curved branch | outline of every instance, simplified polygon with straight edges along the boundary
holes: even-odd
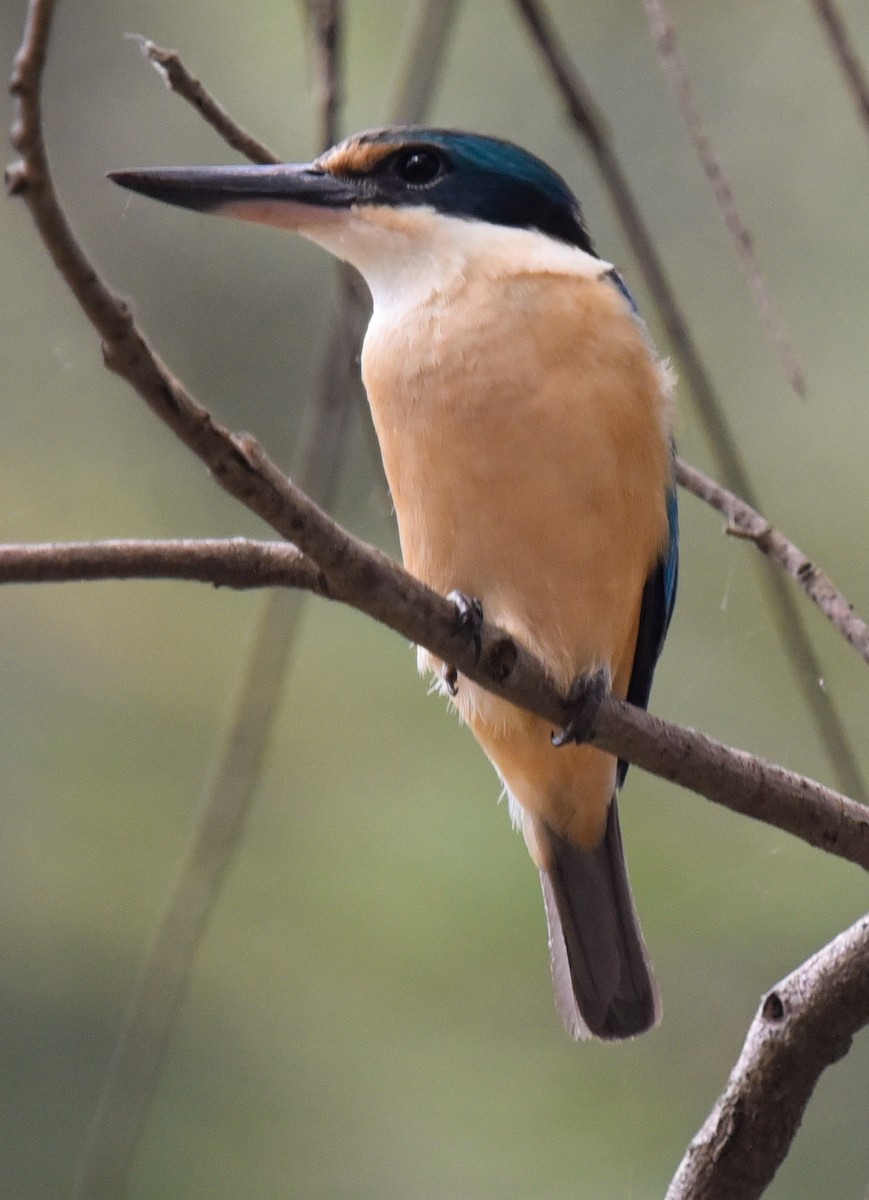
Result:
[[[786,1157],[810,1097],[823,1071],[846,1054],[856,1033],[869,1022],[869,914],[850,927],[770,991],[763,999],[726,1087],[702,1129],[693,1140],[667,1192],[665,1200],[753,1200],[761,1195]]]
[[[689,789],[726,808],[791,833],[818,848],[843,857],[869,870],[869,806],[848,798],[820,784],[746,752],[728,746],[697,731],[670,723],[609,696],[600,712],[589,741],[653,773]]]
[[[764,555],[784,569],[803,589],[847,641],[869,662],[869,626],[824,571],[810,561],[800,549],[753,508],[734,494],[682,459],[676,459],[676,476],[680,485],[722,513],[728,519],[727,534],[751,541]]]

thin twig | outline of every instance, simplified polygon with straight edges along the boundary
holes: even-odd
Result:
[[[779,565],[797,582],[848,642],[869,662],[869,626],[824,571],[810,560],[800,549],[753,508],[731,492],[682,459],[676,459],[676,476],[679,484],[723,514],[729,522],[726,532],[750,541],[768,558]]]
[[[454,28],[459,4],[458,0],[428,0],[420,8],[417,22],[411,34],[407,50],[402,59],[396,98],[392,106],[391,123],[398,125],[419,123],[430,106],[437,80],[440,74],[449,38]]]
[[[342,27],[340,0],[306,0],[306,13],[312,32],[310,43],[313,49],[315,64],[315,106],[319,116],[319,146],[325,151],[338,141],[338,116],[342,99],[341,95],[339,62],[341,53]]]
[[[611,137],[577,69],[550,20],[536,0],[514,0],[562,98],[570,120],[590,148],[680,366],[680,372],[698,410],[717,469],[727,486],[756,510],[763,510],[721,402],[705,367],[674,290],[619,159]],[[788,584],[779,571],[761,563],[761,579],[770,611],[776,616],[776,625],[805,703],[810,712],[831,769],[840,789],[859,799],[867,799],[867,789],[848,733],[831,694],[818,685],[823,672],[800,610]]]
[[[816,12],[827,33],[831,46],[852,93],[860,118],[869,134],[869,82],[854,47],[844,18],[835,0],[812,0]]]
[[[213,778],[205,792],[161,916],[145,955],[110,1062],[79,1164],[72,1194],[73,1200],[120,1200],[126,1193],[126,1183],[134,1154],[157,1086],[194,962],[230,865],[235,857],[268,746],[268,738],[293,634],[287,632],[283,608],[265,605],[232,708],[233,716]]]
[[[136,41],[145,57],[156,67],[169,89],[191,104],[224,141],[253,162],[262,164],[277,163],[283,160],[254,135],[239,125],[186,67],[175,50],[162,48],[149,39],[137,34],[130,34],[130,38]]]
[[[686,124],[690,138],[731,236],[757,309],[768,336],[776,349],[787,380],[799,396],[805,396],[806,384],[804,373],[797,359],[792,343],[759,265],[752,238],[737,209],[732,190],[705,130],[682,57],[678,49],[676,31],[665,0],[643,0],[644,5],[657,52]]]
[[[853,1038],[869,1021],[869,916],[864,916],[765,995],[725,1089],[700,1132],[695,1136],[666,1194],[666,1200],[755,1200],[763,1193],[787,1155],[811,1095],[823,1071],[848,1053]]]

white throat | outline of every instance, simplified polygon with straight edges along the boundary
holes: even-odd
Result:
[[[445,215],[429,207],[390,208],[386,206],[362,205],[352,208],[343,219],[297,227],[300,233],[359,270],[371,291],[377,316],[382,317],[393,310],[415,308],[437,294],[450,293],[466,276],[497,278],[513,275],[546,273],[598,278],[612,269],[611,265],[581,249],[556,240],[538,231],[495,225],[483,221]]]

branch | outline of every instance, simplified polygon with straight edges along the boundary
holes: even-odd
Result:
[[[789,337],[762,273],[753,246],[753,239],[738,213],[732,191],[706,133],[677,44],[676,31],[664,0],[643,0],[655,47],[686,124],[690,139],[703,169],[712,187],[714,197],[730,233],[764,327],[778,354],[787,379],[799,396],[805,396],[806,382]]]
[[[761,506],[720,399],[707,372],[672,285],[617,154],[611,136],[588,90],[551,21],[536,0],[514,0],[516,5],[564,103],[570,122],[591,150],[627,240],[635,256],[702,421],[719,474],[731,490],[756,509]],[[775,621],[804,700],[811,714],[838,786],[857,798],[868,798],[861,770],[842,719],[831,696],[816,683],[824,673],[791,590],[778,571],[766,570],[760,575],[769,606],[779,619]]]
[[[421,6],[399,77],[397,92],[391,111],[391,122],[399,125],[419,123],[430,106],[438,76],[441,70],[448,40],[454,28],[460,0],[428,0]]]
[[[814,781],[692,730],[662,720],[610,696],[602,707],[588,741],[631,762],[645,770],[687,788],[728,809],[792,833],[812,845],[869,869],[869,808]]]
[[[785,570],[804,590],[848,642],[869,662],[869,627],[825,572],[810,561],[800,549],[751,506],[682,459],[677,459],[676,474],[678,483],[728,518],[727,533],[750,541],[766,556]]]
[[[835,0],[813,0],[813,4],[819,19],[825,28],[832,48],[852,92],[857,109],[868,134],[869,132],[869,83],[851,40],[847,26]]]
[[[161,48],[147,38],[134,34],[129,37],[137,42],[143,54],[155,67],[163,78],[166,86],[193,106],[204,120],[233,148],[253,162],[263,164],[278,163],[283,160],[265,144],[238,124],[182,62],[177,51]]]
[[[301,589],[324,595],[324,580],[316,565],[293,545],[275,541],[256,541],[239,537],[230,539],[132,540],[30,544],[0,544],[0,584],[138,579],[198,581],[243,590],[277,587]]]
[[[318,140],[321,150],[326,150],[338,141],[338,118],[341,102],[340,72],[339,68],[342,34],[342,21],[339,0],[306,0],[304,10],[313,35],[310,40],[314,56],[314,67],[316,106],[321,121]]]
[[[273,593],[264,608],[241,679],[224,745],[202,799],[163,909],[133,988],[78,1166],[71,1200],[121,1200],[136,1147],[158,1084],[177,1016],[185,996],[192,966],[241,838],[268,745],[268,738],[295,626],[286,609],[287,594]]]
[[[822,1071],[846,1055],[855,1034],[869,1022],[869,916],[864,916],[771,990],[763,999],[727,1085],[702,1129],[694,1138],[666,1194],[666,1200],[754,1200],[762,1194],[786,1156]]]
[[[235,587],[287,586],[308,589],[368,614],[416,644],[422,644],[490,691],[562,728],[569,715],[569,705],[553,688],[544,665],[500,628],[484,620],[478,657],[474,637],[463,630],[452,602],[438,595],[385,556],[339,529],[342,561],[337,564],[333,547],[329,566],[317,565],[293,546],[242,539],[141,543],[136,541],[0,547],[0,583],[115,578],[179,578]],[[869,809],[816,782],[609,696],[604,699],[588,740],[608,752],[626,758],[643,769],[689,789],[726,808],[777,827],[813,845],[869,869]]]

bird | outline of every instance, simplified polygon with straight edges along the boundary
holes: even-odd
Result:
[[[456,600],[462,618],[491,620],[537,656],[561,693],[596,675],[615,696],[646,708],[653,674],[672,615],[678,571],[678,523],[674,476],[674,380],[668,364],[657,352],[622,276],[594,249],[579,203],[565,180],[537,156],[504,139],[446,128],[396,127],[368,130],[347,138],[309,163],[152,168],[109,173],[117,185],[173,205],[291,230],[358,269],[374,302],[362,349],[361,370],[395,512],[404,566],[424,582]],[[556,1007],[570,1036],[614,1041],[636,1036],[659,1023],[662,1004],[628,880],[617,805],[628,763],[552,729],[545,720],[499,699],[420,647],[417,662],[450,699],[494,767],[542,882]]]

